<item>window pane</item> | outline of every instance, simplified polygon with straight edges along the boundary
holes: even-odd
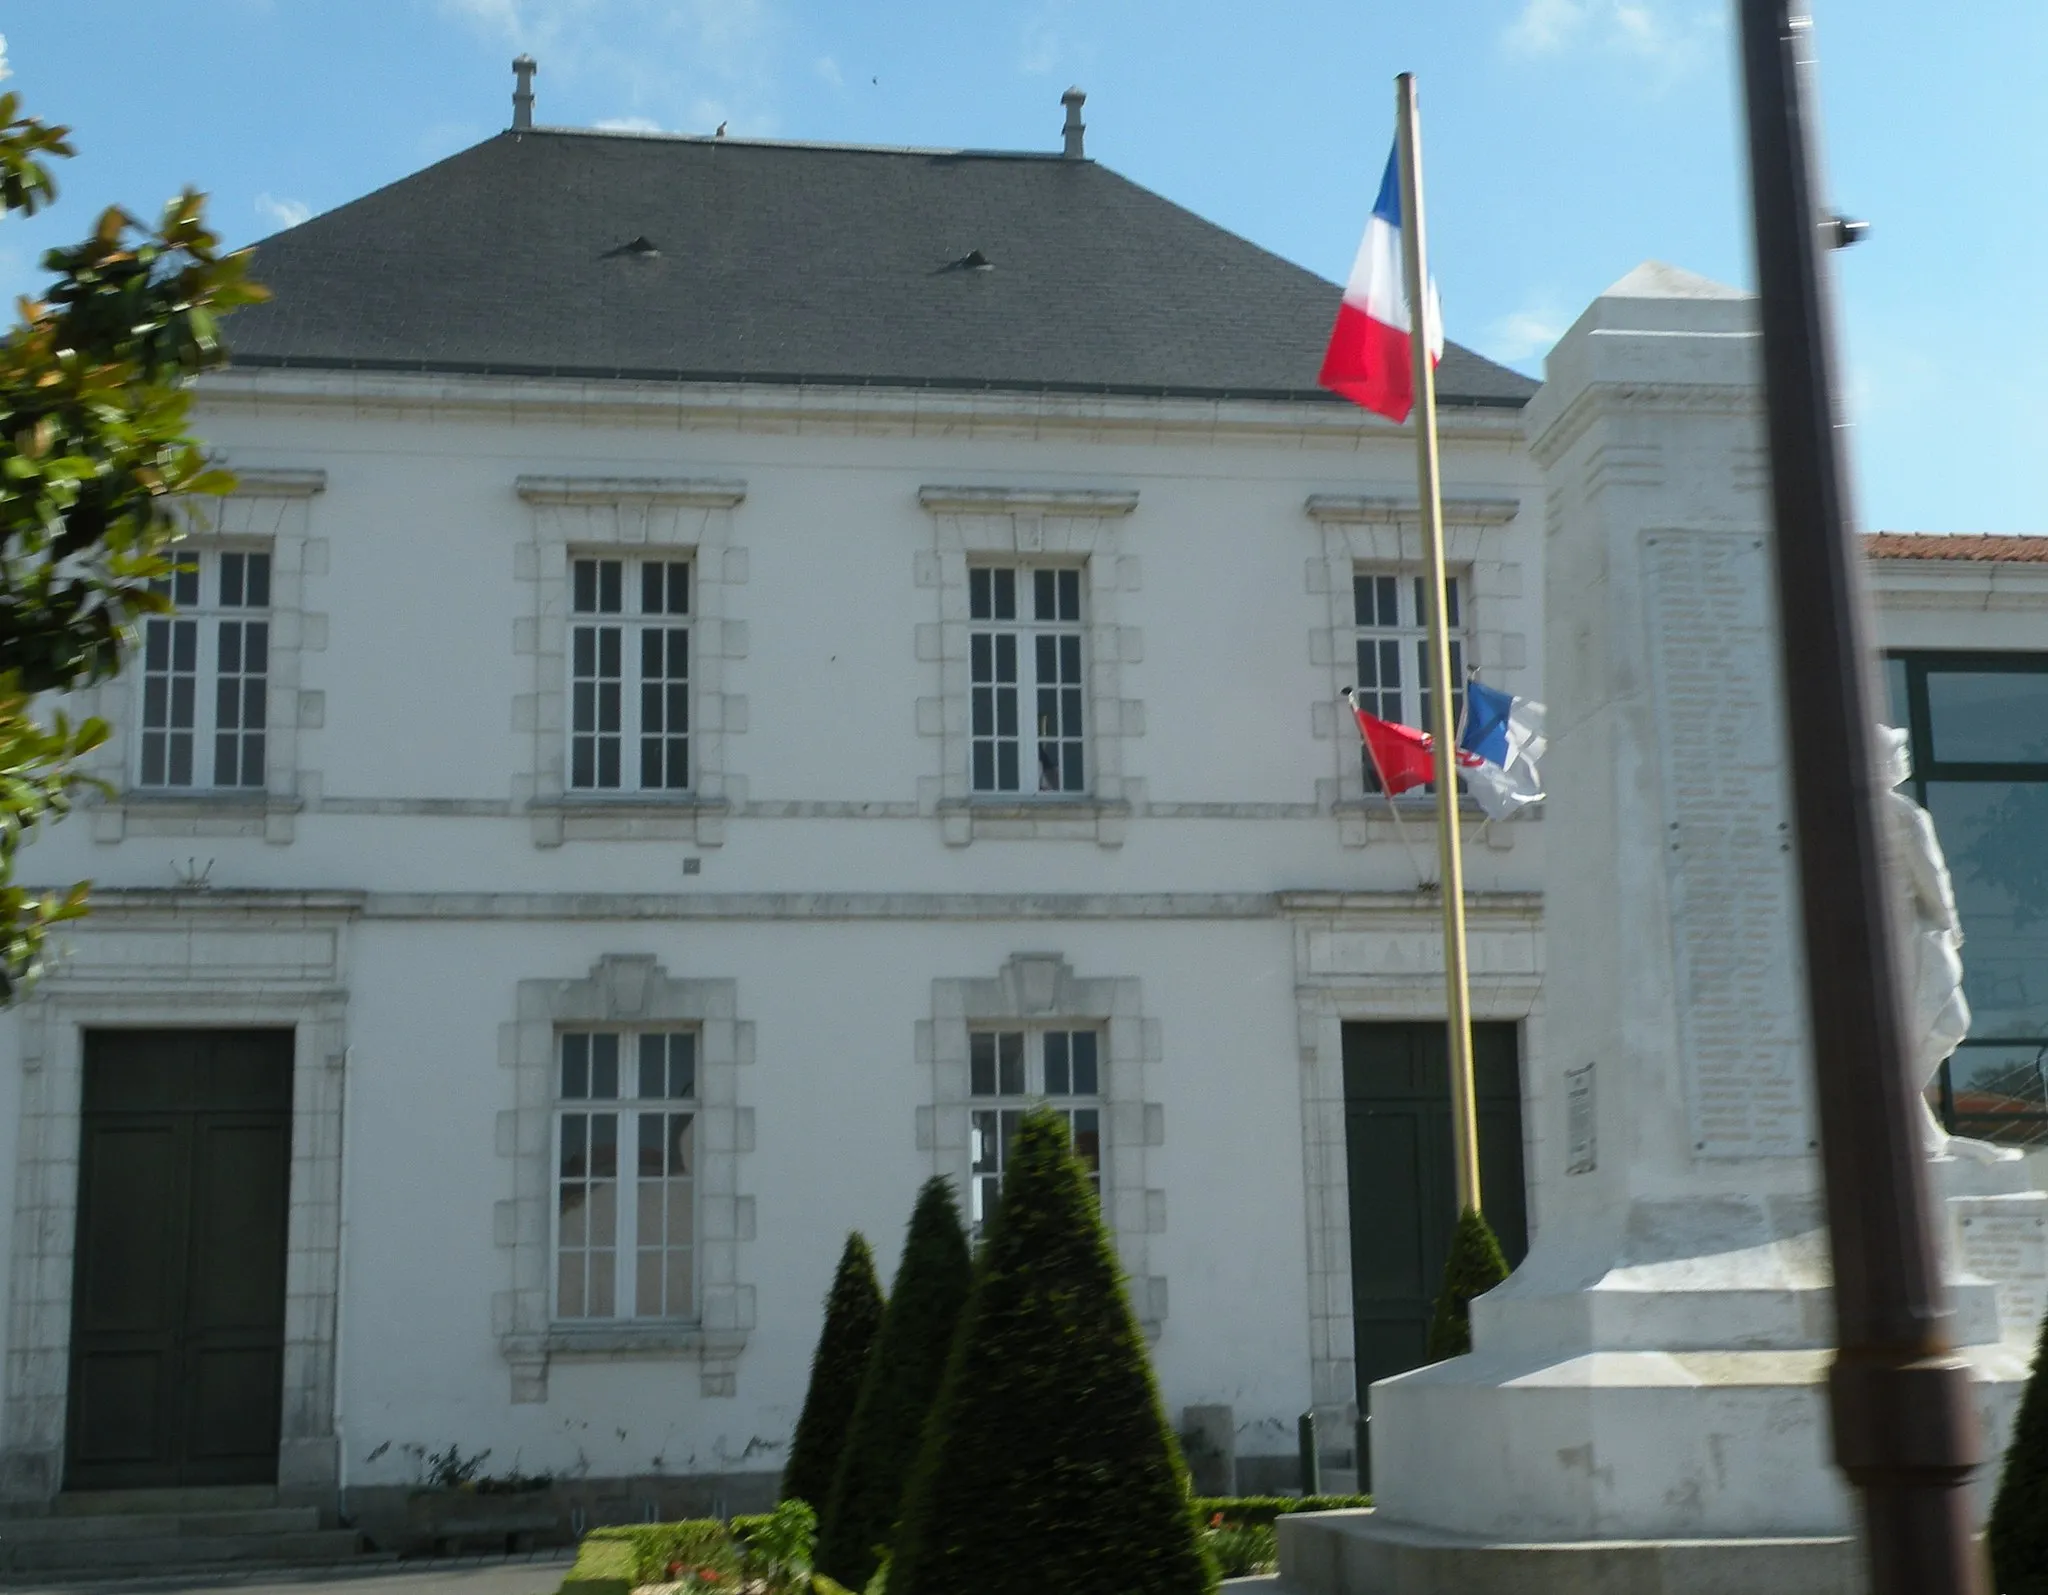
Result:
[[[1065,621],[1078,621],[1080,617],[1080,571],[1070,569],[1059,572],[1059,619]]]
[[[659,1178],[664,1172],[663,1114],[655,1113],[642,1113],[637,1116],[637,1173],[642,1179]]]
[[[557,1289],[558,1313],[565,1318],[586,1317],[584,1253],[565,1251],[559,1258]]]
[[[1891,656],[1884,661],[1888,706],[1888,723],[1895,727],[1904,728],[1910,726],[1911,720],[1906,660]]]
[[[1019,1032],[1004,1032],[997,1035],[998,1084],[1000,1095],[1020,1095],[1026,1090],[1023,1051],[1023,1034]]]
[[[976,568],[969,571],[970,591],[970,619],[992,619],[992,571],[986,568]]]
[[[564,1098],[575,1099],[586,1098],[589,1093],[589,1035],[580,1033],[562,1035],[561,1039],[562,1059],[562,1075],[561,1094]]]
[[[590,1157],[590,1172],[594,1180],[615,1179],[618,1173],[618,1115],[609,1113],[589,1115]]]
[[[1043,1037],[1044,1053],[1044,1093],[1049,1096],[1070,1094],[1072,1088],[1068,1033],[1063,1032],[1049,1032]]]
[[[992,571],[993,591],[993,619],[1016,619],[1016,570],[1008,568],[1001,568]]]
[[[663,1315],[662,1284],[664,1253],[658,1246],[654,1249],[641,1251],[636,1254],[635,1314],[641,1317],[658,1317]],[[643,1201],[654,1205],[658,1213],[659,1186],[642,1191]]]
[[[591,1037],[592,1080],[591,1097],[602,1099],[615,1099],[618,1095],[619,1036],[615,1033],[600,1032]]]
[[[246,607],[257,608],[268,608],[270,593],[270,574],[271,558],[269,554],[254,553],[247,555],[245,593]]]
[[[666,1095],[666,1037],[658,1033],[648,1033],[638,1037],[638,1095],[645,1099],[660,1099]]]
[[[971,1115],[972,1139],[972,1172],[977,1174],[998,1172],[1000,1168],[999,1117],[995,1110],[976,1110]]]
[[[669,1097],[678,1100],[688,1100],[695,1097],[695,1036],[686,1032],[669,1036]]]
[[[1957,1134],[2006,1144],[2033,1145],[2048,1139],[2048,1048],[2029,1044],[2021,1046],[1963,1046],[1953,1055],[1948,1066],[1954,1113],[1953,1131]]]
[[[594,1317],[611,1317],[616,1311],[614,1283],[615,1257],[610,1251],[590,1253],[588,1269],[588,1315]]]
[[[583,1114],[567,1114],[562,1117],[560,1174],[565,1178],[580,1177],[588,1173],[587,1138],[588,1116]]]
[[[977,1032],[970,1035],[970,1091],[972,1095],[989,1096],[996,1094],[995,1035],[987,1032]]]
[[[1094,1109],[1077,1109],[1071,1114],[1070,1125],[1075,1156],[1092,1172],[1100,1169],[1100,1113]]]
[[[565,1181],[560,1187],[559,1200],[559,1244],[565,1247],[579,1247],[584,1244],[587,1231],[587,1213],[584,1187],[579,1183]]]
[[[596,560],[574,560],[572,564],[572,610],[577,613],[594,613],[596,609]]]
[[[1041,569],[1033,572],[1034,600],[1034,619],[1041,621],[1057,620],[1056,573],[1048,569]]]
[[[238,553],[223,553],[219,560],[219,578],[220,602],[223,607],[239,607],[243,602],[243,574],[244,556]]]
[[[696,1165],[694,1143],[695,1114],[682,1113],[666,1115],[667,1129],[668,1174],[673,1177],[684,1177],[694,1174]]]
[[[1952,873],[1965,942],[1962,953],[1973,1040],[2048,1036],[2048,782],[1934,782],[1927,783],[1927,803]]]
[[[1072,1034],[1073,1092],[1079,1096],[1093,1096],[1099,1093],[1099,1079],[1097,1061],[1097,1034],[1091,1031],[1080,1031]]]
[[[623,609],[623,561],[603,560],[598,562],[598,589],[597,596],[598,608],[601,613],[620,613]]]
[[[2002,763],[2019,762],[2048,762],[2048,672],[1971,672],[1931,669],[1925,675],[1934,760],[1938,762]]]

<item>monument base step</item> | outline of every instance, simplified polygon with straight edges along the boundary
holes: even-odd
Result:
[[[1859,1544],[1851,1537],[1511,1543],[1482,1541],[1379,1520],[1373,1509],[1283,1515],[1277,1521],[1280,1561],[1279,1587],[1289,1595],[1862,1595],[1867,1586]]]

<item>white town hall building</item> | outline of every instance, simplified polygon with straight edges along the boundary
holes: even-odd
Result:
[[[195,568],[121,680],[92,695],[116,729],[98,771],[115,790],[24,854],[25,881],[96,883],[48,978],[0,1022],[0,1498],[27,1514],[69,1491],[255,1483],[331,1516],[413,1483],[422,1452],[489,1450],[488,1472],[546,1473],[588,1519],[752,1506],[767,1498],[794,1425],[831,1269],[849,1228],[867,1232],[889,1272],[917,1184],[947,1174],[973,1212],[1000,1171],[1002,1113],[1049,1098],[1088,1150],[1169,1408],[1234,1456],[1240,1487],[1292,1484],[1297,1414],[1317,1410],[1333,1466],[1347,1465],[1363,1384],[1418,1362],[1450,1188],[1429,804],[1391,824],[1337,694],[1362,682],[1390,718],[1423,721],[1412,439],[1313,385],[1338,289],[1085,159],[1074,114],[1065,154],[876,149],[520,126],[259,245],[256,272],[276,297],[231,322],[232,367],[202,382],[196,425],[241,479],[189,546]],[[1500,688],[1543,698],[1545,468],[1523,425],[1535,383],[1454,346],[1440,368],[1448,529],[1463,659]],[[1518,1256],[1563,1127],[1524,1118],[1524,1084],[1544,1059],[1541,814],[1487,827],[1472,810],[1466,846],[1490,1206]],[[2018,541],[1913,539],[1880,548],[1885,628],[1923,722],[1945,671],[2039,690],[2048,568]],[[1984,953],[2011,941],[2004,1069],[2048,1035],[2028,971],[2041,931],[1964,885]],[[1726,290],[1644,267],[1601,302]],[[1616,491],[1644,466],[1621,449],[1599,467]]]

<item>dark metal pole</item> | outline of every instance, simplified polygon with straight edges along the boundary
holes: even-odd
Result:
[[[1822,204],[1812,137],[1812,26],[1804,0],[1738,0],[1747,104],[1779,593],[1786,704],[1824,1177],[1832,1247],[1839,1348],[1829,1379],[1836,1460],[1862,1494],[1873,1595],[1974,1595],[1982,1589],[1964,1483],[1982,1457],[1965,1362],[1955,1355],[1930,1219],[1928,1182],[1913,1094],[1880,827],[1883,790],[1873,743],[1873,659],[1840,435],[1826,251],[1846,232]]]

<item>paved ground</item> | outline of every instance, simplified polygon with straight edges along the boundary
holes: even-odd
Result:
[[[358,1569],[259,1570],[165,1575],[133,1580],[0,1585],[5,1595],[79,1595],[88,1588],[96,1595],[275,1595],[555,1595],[574,1553],[550,1550],[525,1558],[466,1558],[396,1563],[382,1562]]]

